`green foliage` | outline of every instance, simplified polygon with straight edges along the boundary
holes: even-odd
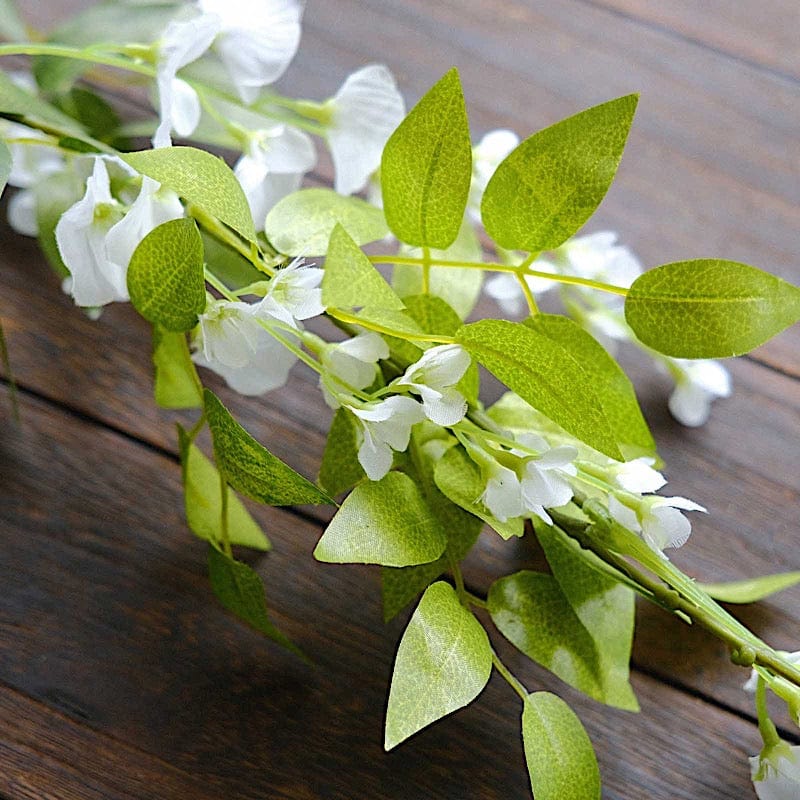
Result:
[[[302,652],[270,620],[266,603],[263,584],[257,573],[247,565],[236,560],[210,545],[208,555],[209,572],[212,589],[220,603],[228,610],[261,633],[289,650],[304,658]]]
[[[606,417],[623,454],[628,458],[655,454],[655,443],[640,409],[633,385],[617,362],[608,353],[604,347],[574,321],[562,315],[539,314],[526,320],[525,324],[565,348],[580,365],[593,385]]]
[[[0,139],[0,193],[1,195],[5,187],[12,168],[12,158],[8,147],[2,139]]]
[[[76,121],[39,97],[17,86],[6,73],[0,71],[0,115],[7,116],[14,118],[19,117],[22,122],[29,121],[36,127],[42,127],[59,135],[73,136],[80,139],[86,140],[85,132]]]
[[[427,506],[419,489],[406,474],[398,472],[390,472],[377,482],[369,481],[356,486],[333,518],[314,550],[314,556],[320,561],[332,563],[367,563],[398,567],[432,562],[442,554],[447,542],[445,532]]]
[[[156,42],[179,7],[179,3],[155,2],[121,2],[117,0],[109,0],[108,2],[97,4],[69,17],[64,23],[48,34],[49,41],[81,47],[105,43],[125,44]],[[45,56],[38,56],[33,59],[34,76],[43,91],[55,94],[67,91],[77,79],[92,67],[91,62]]]
[[[190,147],[173,146],[124,154],[120,157],[135,170],[150,177],[174,191],[188,202],[195,204],[227,225],[248,240],[255,241],[256,235],[249,206],[243,191],[232,171],[222,159],[208,152]]]
[[[322,294],[323,302],[326,306],[346,309],[365,307],[395,310],[399,311],[405,308],[404,304],[340,223],[336,223],[330,237],[330,242],[327,253],[322,284]]]
[[[239,289],[264,279],[265,275],[253,266],[254,265],[233,249],[205,231],[200,231],[204,252],[205,262],[217,278],[227,286],[233,289]]]
[[[202,240],[193,219],[182,218],[166,222],[156,227],[142,239],[131,258],[127,273],[127,284],[132,304],[145,319],[168,330],[178,332],[191,330],[197,323],[199,314],[205,309],[206,301],[203,267],[204,261]]]
[[[594,212],[611,185],[621,158],[638,100],[637,95],[628,95],[591,108],[558,123],[526,139],[500,164],[490,180],[483,195],[481,213],[486,230],[496,243],[506,249],[539,252],[556,248],[579,230]]]
[[[464,319],[472,312],[479,297],[483,281],[483,270],[471,268],[462,269],[432,266],[429,271],[429,294],[440,298],[448,303],[457,313],[460,319]],[[480,261],[482,256],[481,248],[474,228],[469,218],[465,217],[455,241],[446,249],[432,249],[430,254],[432,262],[440,261]],[[396,264],[393,269],[392,284],[399,297],[421,294],[423,290],[422,271],[419,265]],[[400,254],[421,258],[421,250],[414,248],[408,248]]]
[[[437,582],[427,589],[404,634],[399,646],[393,673],[386,718],[385,749],[390,750],[416,732],[444,716],[472,702],[483,689],[491,674],[492,652],[486,632],[469,611],[462,606],[454,590],[447,583]]]
[[[155,369],[154,394],[156,402],[161,408],[174,409],[202,408],[203,404],[202,387],[190,355],[188,345],[184,334],[165,330],[156,325],[153,329],[153,362]]]
[[[481,473],[480,469],[469,457],[463,447],[451,447],[441,458],[436,465],[434,475],[436,484],[439,490],[454,503],[484,521],[505,539],[522,536],[524,532],[523,518],[510,519],[504,522],[497,520],[480,501],[486,482]]]
[[[429,423],[423,423],[412,430],[411,463],[407,468],[412,479],[420,489],[426,505],[447,535],[447,545],[444,554],[434,562],[400,568],[385,567],[382,571],[382,601],[385,622],[389,620],[420,594],[430,583],[463,559],[475,543],[482,529],[482,521],[473,515],[468,513],[444,496],[435,484],[434,469],[444,453],[456,441],[450,436],[439,438],[443,431]]]
[[[535,527],[537,536],[543,548],[554,577],[571,610],[592,639],[597,654],[599,693],[591,696],[610,705],[631,711],[639,711],[639,706],[629,681],[629,666],[633,636],[635,611],[634,595],[631,589],[609,576],[607,569],[595,565],[597,559],[559,529],[536,520]]]
[[[462,223],[471,181],[472,153],[468,121],[458,71],[454,68],[449,71],[428,92],[410,112],[389,139],[384,149],[381,164],[381,182],[384,209],[389,226],[398,239],[408,244],[443,249],[449,247],[456,238]]]
[[[181,458],[186,517],[189,528],[200,538],[214,544],[223,542],[221,490],[219,473],[213,464],[192,442],[185,430],[178,424],[179,445]],[[269,540],[230,487],[226,487],[227,495],[227,536],[231,545],[239,545],[262,551],[272,549]]]
[[[326,255],[333,230],[338,225],[342,226],[357,244],[361,245],[384,238],[389,231],[381,210],[358,198],[340,195],[328,188],[309,188],[300,190],[281,199],[267,214],[265,229],[266,236],[275,249],[286,255],[313,257]]]
[[[537,692],[529,695],[524,701],[522,717],[522,733],[524,750],[532,787],[536,800],[599,800],[601,796],[601,786],[599,770],[591,742],[579,719],[562,699],[549,692]]]
[[[478,361],[517,394],[571,434],[595,449],[617,460],[623,460],[612,425],[606,414],[598,392],[597,383],[565,347],[547,336],[523,324],[497,320],[484,320],[461,327],[455,338]]]
[[[405,298],[408,313],[425,333],[436,334],[454,335],[461,326],[461,321],[457,313],[441,298],[428,294],[421,294]],[[479,390],[479,373],[477,364],[472,362],[456,386],[470,402],[477,403]]]
[[[319,484],[328,493],[333,496],[350,489],[366,476],[357,458],[358,446],[355,421],[352,414],[344,408],[339,408],[334,415],[328,435],[319,474]]]
[[[225,478],[231,486],[252,499],[268,505],[324,504],[333,502],[327,495],[272,454],[244,430],[220,401],[210,390],[204,389],[205,410],[212,436],[215,459]]]
[[[800,288],[749,265],[717,259],[701,259],[663,265],[641,275],[629,289],[625,304],[625,319],[643,343],[670,356],[688,358],[720,358],[744,354],[762,344],[785,328],[800,320]]]
[[[800,583],[800,571],[773,574],[730,582],[697,584],[699,588],[718,601],[741,604],[756,602]]]
[[[90,135],[101,141],[112,142],[120,123],[119,116],[110,104],[104,99],[94,92],[83,88],[73,87],[69,92],[60,98],[59,106],[61,110],[78,121]]]
[[[67,172],[57,172],[39,179],[32,189],[35,195],[39,245],[49,264],[59,277],[65,277],[70,274],[61,257],[55,237],[55,228],[63,213],[71,206],[80,199],[84,191],[84,185],[72,171]]]
[[[20,16],[14,0],[0,0],[0,37],[10,41],[23,42],[28,40],[29,36],[27,29],[24,22]]]

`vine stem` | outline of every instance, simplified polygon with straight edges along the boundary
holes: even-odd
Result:
[[[221,495],[221,527],[222,543],[223,549],[227,556],[232,558],[232,552],[228,524],[228,486],[222,470],[219,471]]]
[[[767,708],[767,701],[766,682],[763,678],[759,676],[757,682],[755,701],[759,732],[762,738],[765,749],[772,747],[780,743],[781,739],[774,724],[769,716]]]
[[[525,703],[528,697],[528,692],[518,679],[512,674],[501,660],[493,648],[492,651],[492,661],[493,665],[498,672],[509,684]]]
[[[491,272],[508,273],[540,278],[564,284],[583,286],[605,292],[622,296],[627,296],[628,292],[627,288],[575,276],[563,275],[539,271],[526,266],[524,270],[519,266],[504,265],[494,262],[486,262],[443,260],[433,258],[430,262],[432,266],[445,268],[478,269]],[[424,259],[407,256],[385,255],[375,255],[367,257],[372,263],[409,265],[424,267]]]
[[[343,323],[357,325],[372,331],[408,341],[420,341],[444,344],[456,344],[455,337],[440,335],[435,335],[402,331],[365,319],[338,309],[327,308],[328,316]]]

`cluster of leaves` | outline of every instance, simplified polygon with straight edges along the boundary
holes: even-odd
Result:
[[[414,428],[408,452],[397,454],[393,468],[381,481],[369,482],[357,460],[358,428],[347,408],[335,412],[317,485],[297,473],[248,434],[213,393],[202,387],[186,339],[206,305],[207,268],[215,246],[207,234],[220,231],[260,259],[326,256],[322,296],[329,316],[346,330],[367,329],[383,335],[392,355],[381,364],[383,385],[418,358],[431,341],[459,344],[475,362],[460,384],[478,426],[484,418],[506,425],[508,408],[497,407],[485,415],[478,399],[478,363],[526,403],[526,411],[592,451],[620,461],[656,452],[628,377],[587,332],[565,317],[535,313],[523,323],[493,320],[463,323],[471,306],[462,281],[442,282],[436,295],[429,293],[432,269],[462,248],[472,165],[471,141],[461,84],[455,70],[448,72],[415,107],[387,143],[381,165],[383,211],[325,189],[305,189],[281,201],[267,216],[265,238],[256,232],[247,202],[230,168],[212,154],[187,146],[121,154],[127,165],[176,192],[196,215],[162,224],[145,237],[130,260],[128,286],[132,304],[153,325],[156,402],[168,408],[200,408],[201,416],[191,432],[178,428],[188,524],[208,544],[211,587],[222,604],[265,635],[297,651],[270,619],[259,574],[232,555],[235,544],[265,551],[271,544],[235,493],[267,505],[335,504],[333,497],[349,491],[317,545],[315,555],[319,561],[368,563],[382,566],[384,613],[390,619],[422,594],[399,645],[388,703],[385,746],[390,749],[422,728],[477,698],[495,666],[509,678],[522,699],[521,731],[536,800],[600,797],[599,771],[589,739],[574,713],[553,693],[524,691],[501,663],[475,610],[484,608],[499,631],[522,652],[595,700],[630,711],[639,708],[628,678],[636,590],[658,601],[658,591],[633,580],[619,558],[630,557],[661,575],[660,560],[632,535],[627,538],[583,497],[561,511],[552,525],[536,522],[535,533],[547,559],[549,572],[522,571],[497,579],[483,602],[465,590],[459,566],[486,523],[505,539],[524,534],[523,518],[500,521],[480,501],[486,480],[452,431],[423,422]],[[626,96],[590,109],[527,138],[500,164],[482,196],[483,226],[497,247],[522,253],[520,275],[540,251],[556,248],[581,228],[601,201],[614,177],[634,114],[636,96]],[[641,276],[626,293],[625,318],[642,342],[663,353],[684,358],[726,357],[749,351],[800,318],[800,289],[752,267],[729,261],[705,259],[662,265]],[[80,151],[112,147],[95,138],[79,95],[58,108],[41,100],[33,107],[6,78],[0,78],[0,113],[61,136],[62,145]],[[391,232],[409,252],[420,248],[421,282],[400,269],[392,288],[361,248]],[[56,205],[42,205],[42,248],[58,259],[52,240]],[[709,589],[724,599],[751,598],[771,587],[761,584]],[[206,423],[213,441],[213,463],[194,443]],[[0,169],[9,174],[8,150],[0,146]],[[214,220],[202,236],[196,221]],[[451,574],[455,588],[440,576]]]

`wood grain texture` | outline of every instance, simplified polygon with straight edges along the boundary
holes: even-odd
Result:
[[[274,553],[253,562],[266,581],[277,621],[317,663],[310,668],[233,621],[213,602],[204,573],[204,547],[180,529],[178,465],[114,434],[39,401],[22,398],[24,426],[7,432],[0,443],[2,565],[8,578],[0,602],[4,646],[0,667],[0,699],[5,721],[2,740],[8,767],[0,771],[0,789],[15,797],[35,797],[20,790],[22,779],[55,797],[73,796],[76,774],[107,797],[375,798],[525,798],[528,792],[518,732],[518,699],[504,683],[495,678],[475,705],[436,725],[387,756],[380,748],[383,710],[396,640],[402,629],[402,619],[385,628],[381,623],[376,569],[318,565],[309,556],[319,528],[276,508],[257,512],[276,545]],[[553,687],[574,703],[598,748],[608,798],[735,798],[747,791],[746,753],[757,746],[756,730],[742,720],[644,676],[634,678],[644,711],[640,716],[607,710],[573,692],[511,652],[507,658],[530,687]],[[701,749],[709,765],[700,773],[691,767]],[[204,792],[180,795],[192,785],[186,775],[205,786]],[[158,781],[162,769],[165,780],[148,791],[148,778]]]
[[[383,709],[399,623],[382,628],[375,570],[316,565],[309,555],[322,528],[312,518],[279,511],[256,511],[278,547],[258,562],[279,624],[317,659],[321,669],[310,670],[237,625],[212,602],[204,572],[203,548],[183,527],[172,421],[192,416],[159,411],[152,404],[148,328],[129,306],[111,306],[95,324],[74,308],[42,263],[33,242],[17,237],[0,227],[0,310],[16,374],[24,390],[21,429],[5,428],[0,443],[0,550],[11,586],[0,606],[0,705],[8,722],[0,739],[0,797],[527,797],[514,696],[494,679],[478,705],[428,730],[388,757],[380,749]],[[281,84],[289,91],[319,99],[332,94],[348,72],[373,59],[390,64],[410,104],[452,64],[460,67],[475,135],[504,124],[524,135],[590,105],[630,91],[642,91],[639,114],[617,182],[587,229],[615,228],[648,265],[708,254],[745,260],[800,283],[800,170],[797,147],[798,81],[786,77],[788,52],[769,10],[754,2],[742,3],[713,29],[713,4],[655,4],[645,0],[575,0],[546,4],[446,0],[440,3],[338,0],[308,4],[300,53]],[[800,491],[800,328],[796,327],[732,366],[736,388],[702,430],[681,429],[665,413],[666,382],[635,356],[626,357],[666,463],[671,490],[709,505],[709,518],[695,518],[695,534],[674,560],[700,579],[723,580],[800,567],[796,520]],[[600,753],[606,796],[617,798],[738,798],[750,796],[744,756],[758,748],[756,729],[740,718],[753,708],[740,686],[746,673],[733,667],[714,638],[642,605],[633,657],[644,715],[635,717],[576,700]],[[297,368],[287,386],[258,401],[239,398],[210,380],[248,430],[308,477],[316,475],[329,415],[308,372]],[[795,650],[800,640],[800,588],[736,613],[774,645]],[[502,543],[486,534],[468,560],[467,577],[475,591],[484,591],[495,577],[538,561],[529,541]],[[46,25],[89,0],[21,3],[38,25]],[[527,685],[564,689],[554,678],[508,653]],[[331,178],[330,160],[322,153],[318,177]],[[85,771],[74,766],[81,749],[90,755]]]

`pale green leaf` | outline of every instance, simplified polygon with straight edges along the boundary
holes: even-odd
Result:
[[[428,587],[413,615],[400,643],[394,667],[386,717],[385,749],[389,750],[429,724],[473,701],[484,688],[490,676],[492,664],[491,648],[485,630],[469,611],[462,606],[454,590],[447,583],[439,582]]]
[[[88,137],[76,121],[36,95],[32,94],[16,85],[6,73],[0,71],[0,114],[5,115],[20,117],[22,122],[29,121],[36,127],[41,127],[58,135],[72,136],[85,141],[90,141]]]
[[[441,334],[452,337],[461,326],[461,320],[456,312],[442,298],[429,294],[421,294],[404,298],[408,314],[419,325],[423,332],[431,334]],[[469,401],[475,403],[478,399],[480,378],[477,364],[473,361],[456,386]]]
[[[414,427],[409,450],[411,458],[410,475],[421,490],[426,506],[439,522],[447,537],[445,553],[437,560],[428,564],[416,565],[399,568],[384,567],[382,571],[382,600],[384,620],[388,621],[413,600],[434,580],[464,558],[477,540],[483,525],[482,521],[453,503],[440,492],[434,481],[434,469],[446,450],[455,443],[454,437],[448,435],[431,423],[426,422]]]
[[[7,40],[15,42],[24,42],[29,40],[29,34],[27,28],[19,13],[16,3],[12,0],[0,0],[0,37]]]
[[[538,252],[556,248],[579,230],[597,208],[613,181],[632,122],[638,99],[636,95],[628,95],[586,110],[529,137],[510,153],[495,171],[484,192],[481,207],[482,220],[488,233],[497,244],[506,249]]]
[[[524,703],[522,717],[522,733],[524,750],[532,788],[536,800],[601,800],[601,784],[599,770],[591,742],[580,720],[562,699],[549,692],[538,692],[528,695]]]
[[[358,447],[356,423],[352,414],[344,408],[339,408],[334,415],[329,431],[319,473],[319,484],[330,495],[337,495],[350,489],[366,476],[357,458]]]
[[[580,365],[591,382],[622,452],[628,458],[655,454],[655,443],[639,406],[633,385],[619,365],[604,347],[574,321],[562,315],[539,314],[524,321],[530,328],[546,336],[566,349]]]
[[[581,549],[579,544],[558,529],[536,520],[535,525],[537,536],[543,548],[554,577],[573,612],[593,640],[598,657],[598,674],[599,692],[593,696],[606,704],[636,712],[639,706],[629,680],[629,668],[634,627],[635,604],[633,592],[594,565],[594,555]]]
[[[458,72],[454,67],[429,90],[390,137],[383,151],[381,166],[381,182],[384,211],[389,226],[398,239],[407,244],[442,249],[449,247],[456,238],[462,223],[471,181],[472,153],[467,115]]]
[[[205,309],[206,299],[203,267],[204,261],[202,240],[193,219],[182,218],[165,222],[149,232],[139,244],[131,257],[127,273],[127,284],[132,304],[145,319],[168,330],[179,332],[191,330],[197,323],[199,314]]]
[[[120,157],[137,171],[152,178],[229,226],[248,240],[255,241],[256,234],[250,209],[242,188],[231,170],[223,160],[205,151],[190,147],[173,146],[124,154]]]
[[[398,567],[432,562],[442,554],[446,545],[446,535],[439,522],[429,510],[419,489],[406,474],[398,472],[390,472],[378,482],[369,481],[356,486],[331,521],[314,550],[314,556],[320,561],[332,563],[367,563]]]
[[[494,517],[483,504],[480,499],[486,487],[486,481],[483,477],[480,469],[469,457],[463,447],[452,447],[444,454],[436,465],[434,475],[436,484],[440,491],[454,503],[484,521],[505,539],[522,536],[524,532],[524,523],[522,518],[510,519],[502,523]]]
[[[701,259],[667,264],[653,269],[638,277],[629,290],[625,303],[625,319],[643,343],[670,356],[688,358],[720,358],[739,355],[750,351],[800,319],[800,288],[749,265],[717,259]]]
[[[64,212],[80,199],[85,190],[85,183],[71,170],[65,170],[40,178],[32,188],[36,201],[36,212],[39,245],[48,262],[59,277],[69,276],[69,271],[62,261],[55,237],[55,228]]]
[[[270,505],[324,504],[333,502],[327,495],[272,454],[244,430],[214,394],[207,389],[203,391],[205,410],[212,436],[215,459],[229,484],[253,500]]]
[[[208,559],[210,580],[213,592],[224,607],[265,636],[304,658],[302,652],[270,620],[266,603],[263,583],[257,573],[249,566],[233,559],[210,545]]]
[[[220,477],[213,463],[190,440],[185,430],[178,425],[186,517],[189,528],[199,537],[211,543],[220,543],[223,539]],[[262,551],[272,549],[269,540],[230,487],[226,486],[227,497],[227,529],[230,543]]]
[[[522,324],[500,320],[485,320],[463,326],[456,335],[456,340],[486,368],[513,391],[568,432],[595,449],[617,460],[623,460],[615,435],[595,388],[595,382],[568,350],[547,336]]]
[[[265,233],[273,247],[281,253],[293,256],[316,257],[326,255],[332,232],[337,224],[343,227],[356,244],[361,245],[384,238],[389,232],[382,210],[356,197],[343,196],[328,188],[309,188],[300,190],[283,198],[268,213],[265,226]]]
[[[156,402],[161,408],[178,409],[199,408],[203,406],[202,387],[190,355],[186,338],[183,333],[167,331],[155,325],[153,331],[153,361],[155,369],[154,394]]]
[[[714,583],[701,583],[697,586],[715,599],[722,602],[743,604],[756,602],[800,583],[800,571],[773,574],[737,581]]]
[[[0,193],[1,195],[5,187],[12,168],[12,158],[8,147],[4,141],[0,138]]]
[[[235,290],[247,286],[264,279],[265,275],[253,266],[254,265],[233,249],[205,231],[200,230],[203,245],[205,262],[216,277],[229,287]]]
[[[405,307],[403,302],[385,280],[341,224],[336,223],[331,236],[326,258],[322,284],[322,301],[327,306],[344,309],[367,307],[388,309],[400,311]]]
[[[463,321],[472,311],[479,297],[483,281],[483,270],[471,268],[453,268],[432,266],[429,271],[429,293],[446,301],[456,312]],[[431,260],[480,262],[482,256],[481,247],[471,220],[465,217],[456,240],[446,249],[431,249]],[[392,278],[392,285],[401,298],[423,293],[422,270],[419,265],[396,264],[393,269]],[[422,256],[422,250],[415,248],[408,248],[400,253],[418,258]]]

